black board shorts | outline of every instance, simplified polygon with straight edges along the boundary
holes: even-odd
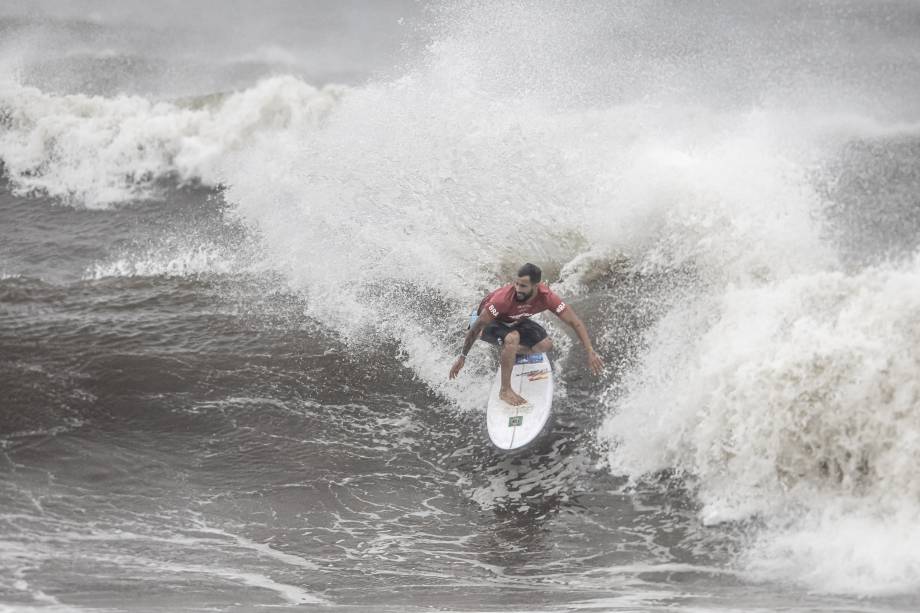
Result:
[[[548,337],[546,330],[539,324],[527,318],[523,318],[516,326],[509,326],[493,320],[483,331],[481,336],[481,340],[497,345],[502,345],[506,335],[513,331],[518,331],[520,335],[520,345],[527,347],[532,347],[544,339]]]

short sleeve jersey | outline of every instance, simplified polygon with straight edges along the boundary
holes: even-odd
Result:
[[[532,299],[525,302],[518,302],[515,298],[515,290],[512,283],[491,292],[480,304],[477,312],[482,313],[484,309],[488,310],[497,320],[507,324],[513,324],[524,318],[530,317],[546,310],[551,310],[559,317],[567,307],[561,299],[544,284],[540,283],[537,287],[536,295]]]

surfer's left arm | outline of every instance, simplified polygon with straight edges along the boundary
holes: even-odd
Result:
[[[570,305],[566,305],[561,313],[557,313],[560,319],[571,327],[572,327],[578,336],[587,353],[588,366],[595,375],[599,375],[603,369],[603,364],[596,352],[594,350],[588,334],[587,328],[577,315]]]

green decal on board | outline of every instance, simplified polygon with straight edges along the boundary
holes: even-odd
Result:
[[[508,426],[511,427],[518,426],[522,425],[523,417],[524,416],[514,416],[509,418]]]

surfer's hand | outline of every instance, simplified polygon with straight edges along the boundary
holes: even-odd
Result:
[[[604,367],[603,363],[597,354],[593,350],[588,352],[587,357],[588,366],[594,375],[596,376],[600,375]]]
[[[462,368],[465,363],[465,359],[462,355],[457,358],[450,371],[449,379],[455,379]]]

